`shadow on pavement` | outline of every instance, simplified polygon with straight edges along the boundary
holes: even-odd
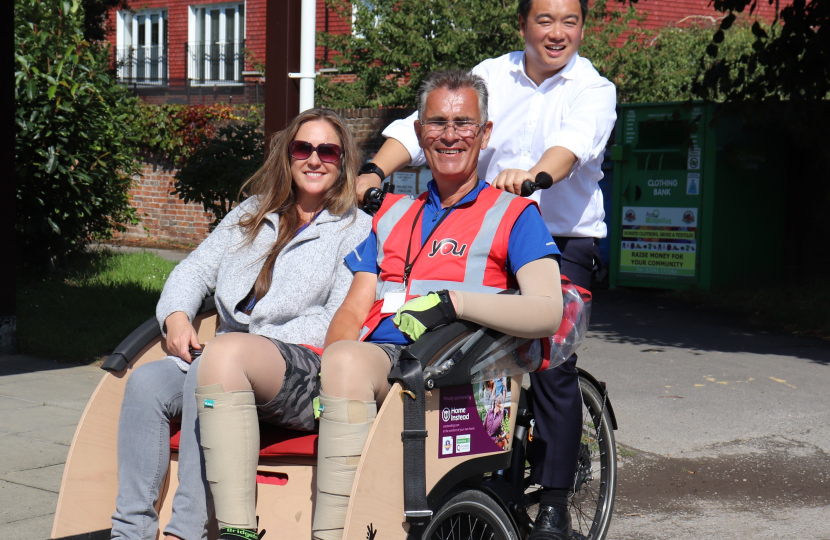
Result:
[[[47,360],[26,355],[9,355],[7,356],[0,356],[0,377],[11,375],[59,370],[64,370],[71,368],[90,365],[86,363],[63,362],[52,360]],[[102,376],[105,372],[101,371]]]
[[[595,291],[589,334],[609,343],[624,343],[642,345],[646,352],[660,352],[660,347],[686,348],[704,354],[709,351],[732,352],[789,356],[807,360],[822,365],[830,365],[830,343],[816,338],[803,338],[751,327],[734,315],[697,308],[668,298],[659,291],[622,289]]]

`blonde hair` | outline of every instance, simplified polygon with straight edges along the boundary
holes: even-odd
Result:
[[[360,160],[354,139],[344,120],[332,110],[316,108],[302,112],[283,130],[272,136],[268,155],[263,166],[242,186],[240,192],[259,197],[259,206],[255,212],[242,218],[238,224],[246,231],[246,242],[252,242],[264,224],[267,215],[273,212],[280,214],[277,239],[265,258],[265,263],[254,285],[255,298],[260,299],[269,291],[274,266],[278,255],[292,239],[303,222],[298,212],[296,190],[291,171],[291,161],[288,148],[302,125],[312,121],[326,121],[338,135],[343,154],[341,158],[341,172],[334,184],[322,197],[318,211],[327,210],[334,215],[342,215],[355,206],[356,178]]]

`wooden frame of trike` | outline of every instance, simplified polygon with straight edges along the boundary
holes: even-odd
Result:
[[[428,506],[438,515],[444,503],[458,503],[451,497],[467,486],[491,501],[490,521],[525,537],[531,525],[521,519],[510,501],[522,501],[525,471],[526,408],[521,387],[523,373],[508,374],[513,391],[509,393],[508,443],[506,447],[477,453],[441,453],[442,413],[441,393],[462,385],[470,386],[470,368],[483,353],[519,359],[520,355],[539,354],[540,347],[529,353],[531,340],[519,340],[462,321],[433,333],[433,339],[419,341],[417,355],[425,360],[425,427],[427,434],[425,453],[425,484]],[[117,492],[117,434],[119,414],[127,380],[135,368],[166,356],[156,320],[152,318],[130,335],[101,366],[108,370],[90,399],[77,428],[65,466],[51,539],[108,540]],[[383,539],[406,539],[410,532],[423,536],[422,527],[412,529],[404,515],[404,452],[401,434],[404,430],[404,403],[408,398],[394,372],[389,376],[393,386],[374,422],[357,469],[343,540],[369,540],[382,533]],[[273,531],[284,538],[310,539],[316,481],[316,435],[283,430],[276,437],[263,436],[257,477],[257,512],[260,530]],[[171,516],[172,499],[177,487],[177,451],[171,451],[170,466],[156,505],[159,516],[159,537]],[[203,305],[193,324],[203,344],[215,336],[217,317],[211,297]],[[609,403],[610,423],[615,423]]]

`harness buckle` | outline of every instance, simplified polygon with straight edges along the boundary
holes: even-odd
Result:
[[[403,430],[401,433],[401,440],[404,441],[408,439],[423,439],[427,438],[428,434],[428,430]]]

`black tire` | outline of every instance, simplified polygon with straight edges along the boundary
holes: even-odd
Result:
[[[422,536],[422,540],[518,540],[518,536],[509,517],[497,502],[487,494],[479,490],[471,489],[466,489],[450,495],[446,501],[437,510]]]
[[[568,500],[574,533],[573,539],[603,540],[607,534],[613,510],[617,477],[616,448],[611,417],[607,407],[603,407],[603,395],[586,379],[580,376],[579,381],[583,402],[583,431],[573,492],[573,496]]]

